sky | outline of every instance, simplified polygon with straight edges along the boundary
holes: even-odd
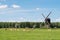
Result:
[[[0,0],[0,22],[43,22],[45,18],[42,16],[42,12],[43,13],[45,17],[51,12],[51,15],[50,13],[49,18],[51,18],[51,22],[60,22],[60,0]]]

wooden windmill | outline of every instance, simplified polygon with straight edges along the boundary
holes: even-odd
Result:
[[[51,18],[50,20],[49,15],[52,13],[51,12],[45,17],[43,13],[42,16],[44,17],[45,21],[45,26],[48,28],[50,28],[51,22]]]

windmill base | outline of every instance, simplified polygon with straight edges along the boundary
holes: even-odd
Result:
[[[50,25],[45,25],[45,28],[50,28]]]

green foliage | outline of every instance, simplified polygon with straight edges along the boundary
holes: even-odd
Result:
[[[0,22],[0,28],[44,28],[45,24],[44,22]],[[56,28],[60,28],[60,23],[58,22],[52,22],[50,26],[51,28],[55,28],[56,26]]]

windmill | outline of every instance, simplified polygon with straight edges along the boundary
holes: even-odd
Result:
[[[45,17],[43,13],[42,16],[43,16],[45,20],[45,24],[47,28],[50,28],[51,22],[51,18],[50,20],[49,15],[53,12],[51,12]]]

